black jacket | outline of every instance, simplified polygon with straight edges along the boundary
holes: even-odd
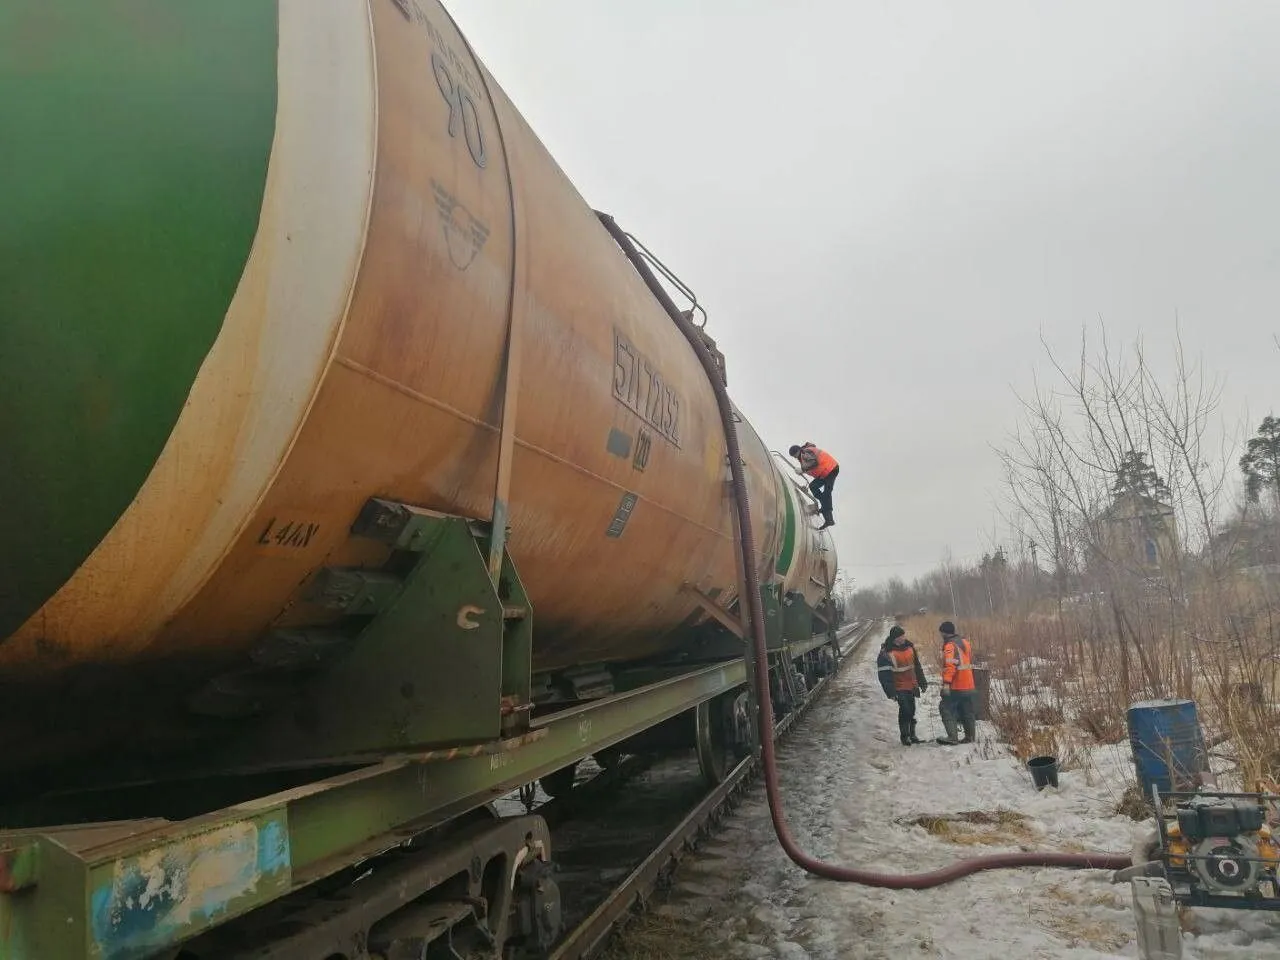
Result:
[[[877,673],[886,697],[893,699],[896,695],[892,661],[889,655],[891,644],[886,643],[882,647],[876,661]],[[917,652],[911,642],[907,641],[904,647],[912,650],[915,676],[919,691],[924,691],[927,687],[927,680]]]

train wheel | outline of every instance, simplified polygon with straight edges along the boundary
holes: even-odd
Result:
[[[779,722],[795,708],[796,704],[792,694],[791,687],[787,680],[788,675],[784,675],[776,665],[769,673],[770,693],[773,706],[773,722]]]
[[[811,650],[804,655],[804,678],[809,681],[809,689],[812,690],[824,676],[828,676],[822,660],[822,650]]]
[[[807,698],[809,692],[812,688],[807,664],[803,664],[798,669],[793,663],[789,667],[792,674],[795,691],[798,698],[802,701]]]
[[[556,798],[563,797],[572,791],[577,766],[577,762],[540,778],[539,783],[543,790],[549,797]]]
[[[743,691],[727,693],[702,703],[695,709],[695,743],[700,770],[707,783],[714,786],[722,782],[742,758],[750,753],[751,731],[747,693]]]

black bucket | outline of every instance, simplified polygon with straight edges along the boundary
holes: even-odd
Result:
[[[1058,787],[1058,762],[1056,757],[1050,756],[1039,756],[1031,759],[1027,762],[1027,767],[1031,773],[1034,785],[1038,791],[1047,786]]]

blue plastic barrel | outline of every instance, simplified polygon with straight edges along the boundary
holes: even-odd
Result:
[[[1198,774],[1208,769],[1207,754],[1194,701],[1169,699],[1132,703],[1127,712],[1127,722],[1133,758],[1144,799],[1150,799],[1152,785],[1156,784],[1161,792],[1194,790],[1198,784]]]

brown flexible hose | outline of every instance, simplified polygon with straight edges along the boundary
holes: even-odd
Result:
[[[745,582],[741,595],[746,604],[757,669],[753,671],[758,701],[757,730],[761,745],[761,763],[770,813],[777,839],[791,860],[808,872],[826,879],[894,889],[922,889],[938,886],[984,870],[1026,867],[1053,867],[1118,870],[1132,865],[1130,855],[1087,853],[1021,852],[970,858],[927,873],[896,875],[834,865],[813,858],[800,849],[791,834],[782,809],[772,730],[767,718],[772,716],[767,664],[768,653],[747,490],[732,407],[718,368],[698,333],[679,310],[627,236],[609,215],[597,211],[598,218],[689,342],[706,373],[716,397],[726,441],[740,535],[741,565]]]

